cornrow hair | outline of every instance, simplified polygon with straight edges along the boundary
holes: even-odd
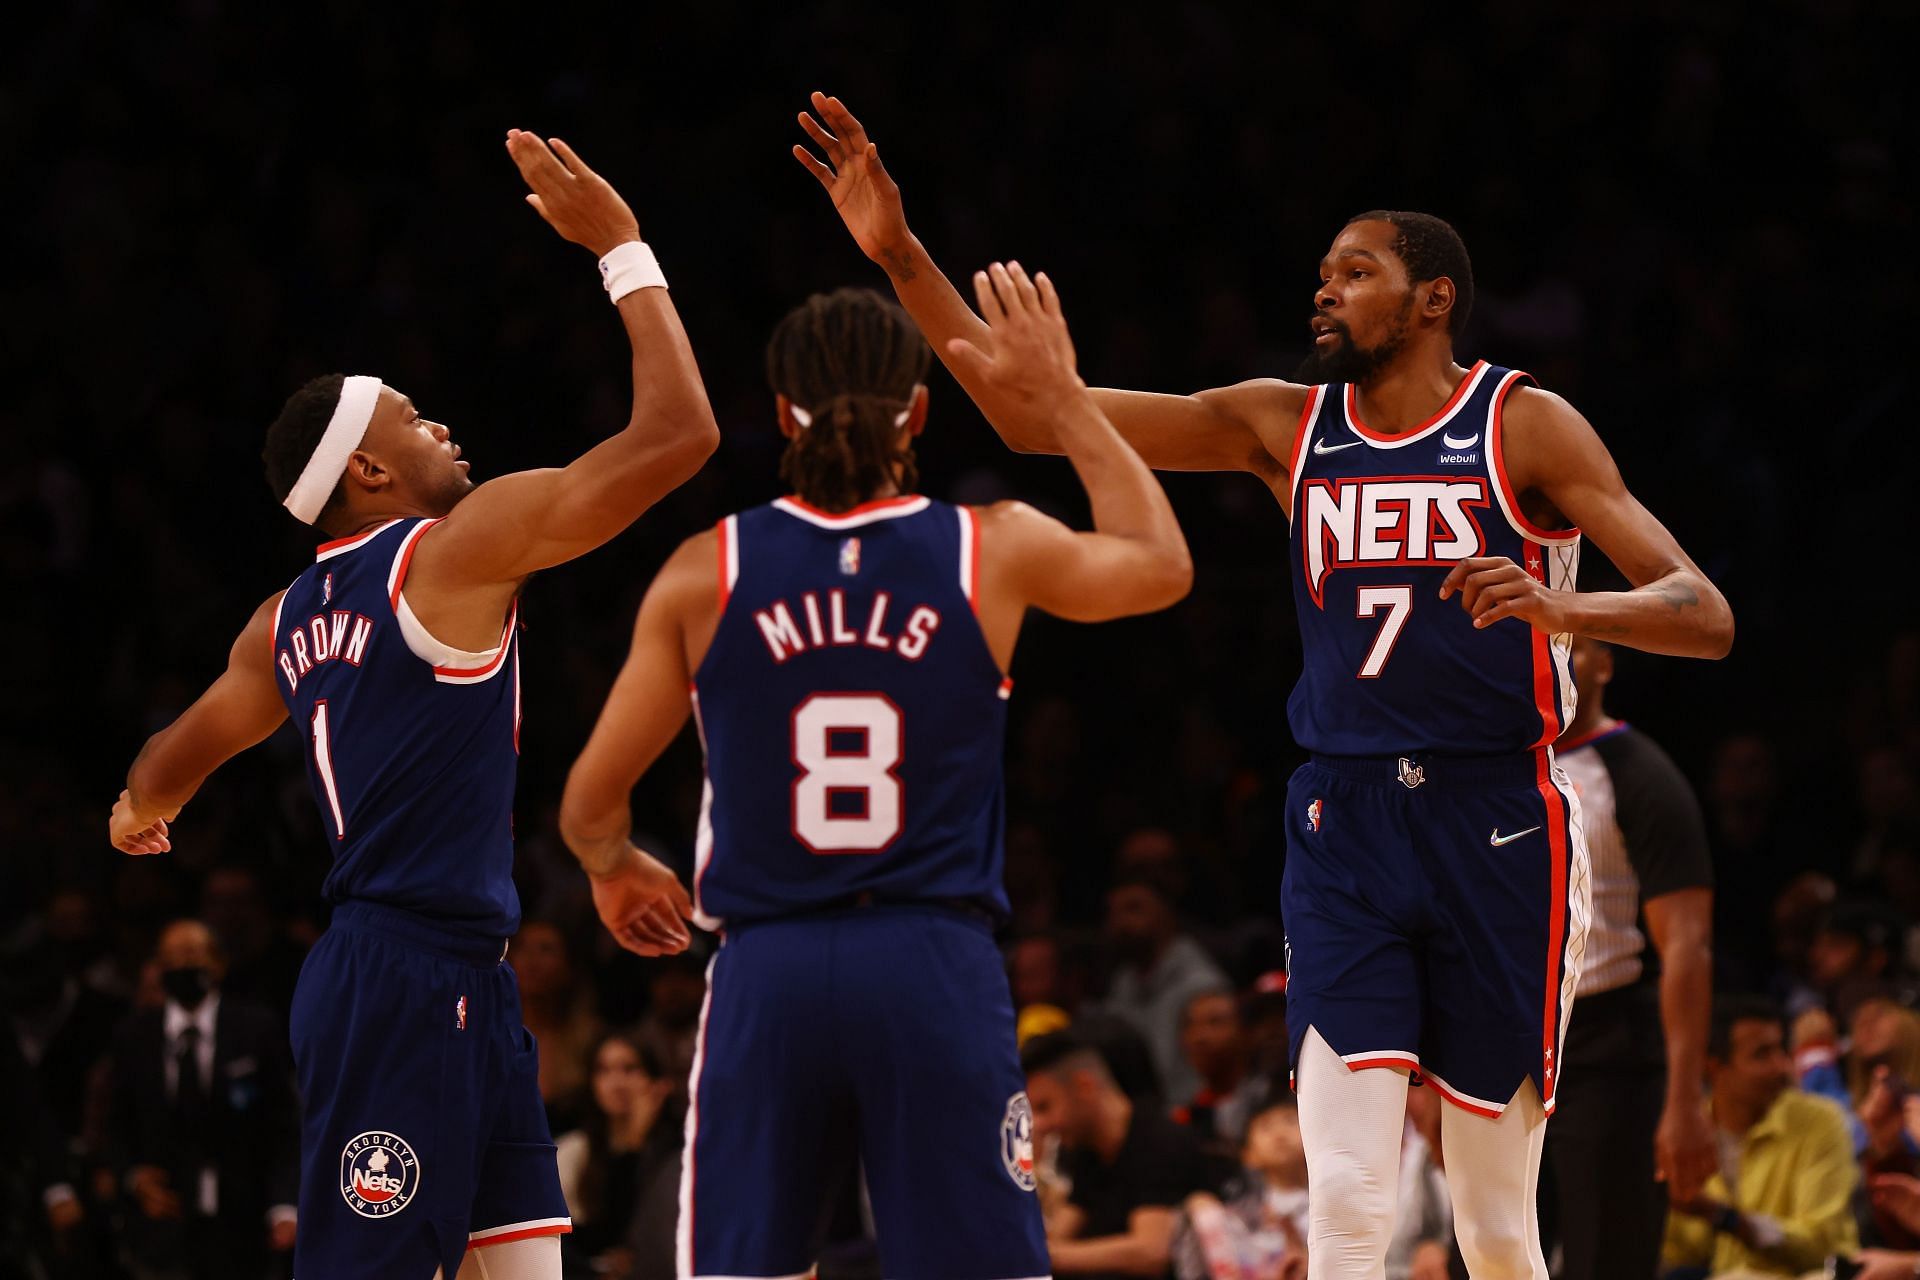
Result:
[[[1349,219],[1349,224],[1362,221],[1385,221],[1393,224],[1399,233],[1392,248],[1405,264],[1410,280],[1425,281],[1445,276],[1454,283],[1455,299],[1448,319],[1448,332],[1457,335],[1463,330],[1470,316],[1474,300],[1474,283],[1470,259],[1464,242],[1454,227],[1441,218],[1425,213],[1404,211],[1372,210]]]
[[[909,406],[930,365],[931,352],[904,309],[870,289],[851,287],[814,295],[780,321],[767,347],[767,373],[772,388],[811,416],[811,424],[796,432],[781,460],[780,476],[804,502],[828,512],[843,512],[867,500],[897,478],[900,492],[912,492],[919,482],[913,449],[899,444],[898,415]]]

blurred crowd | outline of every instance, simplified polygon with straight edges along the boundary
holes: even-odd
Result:
[[[500,139],[515,124],[563,135],[628,194],[670,277],[726,437],[714,463],[610,548],[527,589],[518,877],[528,922],[512,944],[578,1226],[567,1247],[584,1275],[662,1275],[703,961],[642,962],[610,946],[553,824],[560,784],[622,655],[640,591],[679,538],[776,491],[778,444],[759,355],[773,320],[813,289],[879,281],[786,152],[807,89],[840,92],[879,139],[919,234],[950,271],[1014,253],[1058,280],[1089,381],[1175,391],[1290,371],[1303,353],[1315,260],[1348,214],[1384,203],[1450,217],[1475,253],[1480,299],[1460,352],[1527,368],[1592,418],[1636,491],[1729,594],[1742,628],[1731,659],[1711,666],[1620,654],[1612,708],[1665,745],[1698,789],[1716,867],[1716,985],[1770,1002],[1715,1041],[1754,1126],[1788,1108],[1846,1131],[1833,1248],[1920,1246],[1920,1016],[1920,624],[1906,580],[1910,302],[1915,292],[1910,5],[1870,0],[1792,0],[1761,22],[1743,6],[1621,4],[1577,18],[1514,2],[1302,15],[1289,6],[1028,7],[1013,28],[936,6],[632,7],[539,35],[456,8],[265,7],[187,0],[124,12],[85,3],[34,16],[1,50],[0,122],[28,150],[0,337],[20,375],[0,404],[0,566],[26,621],[0,626],[0,1100],[0,1274],[181,1276],[218,1257],[231,1275],[269,1273],[295,1231],[284,1020],[303,953],[327,920],[318,890],[328,856],[291,732],[238,759],[181,815],[170,856],[127,860],[106,847],[105,816],[134,751],[209,681],[250,611],[305,563],[313,540],[272,505],[256,459],[265,424],[294,385],[321,371],[378,372],[452,427],[478,477],[567,458],[619,423],[627,399],[625,345],[588,260],[526,211]],[[1035,619],[1022,639],[1008,748],[1008,973],[1035,1058],[1042,1194],[1082,1235],[1129,1203],[1133,1168],[1167,1207],[1164,1269],[1283,1278],[1298,1271],[1303,1171],[1285,1083],[1280,802],[1299,755],[1282,712],[1300,658],[1285,595],[1283,513],[1243,477],[1169,477],[1199,572],[1192,598],[1164,615],[1095,629]],[[1018,495],[1072,519],[1084,514],[1064,465],[1008,455],[943,378],[919,458],[928,491],[959,502]],[[1426,1090],[1413,1090],[1395,1274],[1430,1280],[1450,1264],[1443,1165]],[[638,831],[661,857],[688,866],[701,767],[688,739],[635,792]],[[851,1193],[834,1226],[849,1273],[860,1265],[861,1206]]]

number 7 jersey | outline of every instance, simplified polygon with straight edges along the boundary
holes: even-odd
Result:
[[[693,879],[697,922],[708,928],[826,908],[856,899],[968,901],[1004,918],[1002,753],[1010,688],[987,646],[974,610],[978,538],[974,512],[919,496],[879,500],[833,515],[789,497],[727,518],[717,527],[720,616],[713,640],[694,677],[694,708],[707,764]]]
[[[1506,477],[1502,456],[1502,408],[1511,390],[1528,376],[1478,362],[1436,416],[1409,432],[1388,436],[1361,423],[1354,388],[1346,383],[1314,387],[1303,412],[1291,460],[1291,571],[1303,650],[1303,671],[1288,704],[1292,730],[1298,743],[1316,753],[1339,756],[1487,756],[1521,752],[1553,743],[1573,714],[1568,635],[1549,636],[1512,617],[1477,630],[1456,597],[1440,601],[1439,587],[1458,560],[1472,556],[1508,557],[1551,589],[1573,590],[1581,533],[1540,529],[1527,520]]]

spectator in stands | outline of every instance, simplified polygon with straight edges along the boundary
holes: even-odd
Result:
[[[1199,993],[1188,1001],[1181,1018],[1181,1040],[1184,1057],[1201,1082],[1199,1089],[1172,1113],[1176,1122],[1187,1127],[1206,1151],[1221,1147],[1237,1155],[1247,1134],[1247,1126],[1254,1113],[1268,1101],[1272,1081],[1252,1072],[1251,1049],[1239,998],[1228,988]]]
[[[120,1029],[112,1055],[112,1099],[107,1132],[109,1162],[129,1200],[127,1238],[134,1274],[142,1280],[249,1280],[264,1273],[269,1254],[290,1251],[294,1241],[298,1143],[291,1074],[277,1017],[264,1008],[222,995],[224,962],[211,931],[198,920],[181,920],[164,928],[155,953],[167,998],[162,1008],[136,1012]]]
[[[1712,865],[1702,810],[1684,775],[1657,742],[1608,714],[1604,698],[1615,674],[1612,648],[1601,641],[1576,636],[1571,661],[1578,691],[1577,712],[1555,752],[1579,792],[1591,865],[1592,911],[1573,1015],[1565,1040],[1557,1109],[1546,1134],[1545,1161],[1564,1266],[1560,1280],[1595,1280],[1652,1275],[1658,1263],[1669,1196],[1690,1200],[1714,1166],[1714,1139],[1700,1107],[1712,986]]]
[[[67,971],[60,950],[37,920],[29,920],[0,944],[0,1034],[11,1034],[60,1130],[70,1136],[82,1132],[87,1081],[96,1064],[105,1056],[126,1008],[122,1002],[91,987]]]
[[[1767,988],[1792,1020],[1808,1010],[1825,1007],[1809,978],[1809,956],[1821,924],[1837,898],[1837,888],[1829,875],[1811,870],[1795,876],[1778,894],[1771,907],[1773,966]]]
[[[1062,962],[1060,942],[1055,934],[1043,932],[1023,936],[1013,940],[1006,951],[1010,993],[1016,1011],[1034,1004],[1066,1005],[1062,992]]]
[[[49,1253],[68,1253],[85,1216],[65,1135],[61,1134],[40,1098],[37,1082],[11,1037],[0,1037],[0,1246],[29,1274],[46,1267]],[[0,1260],[0,1275],[10,1274]]]
[[[1199,1150],[1190,1135],[1152,1108],[1136,1105],[1117,1084],[1103,1057],[1085,1040],[1070,1030],[1034,1038],[1022,1050],[1037,1146],[1058,1148],[1058,1169],[1072,1189],[1062,1201],[1043,1195],[1054,1272],[1063,1276],[1158,1276],[1168,1268],[1179,1206],[1194,1192],[1207,1189]]]
[[[706,991],[705,959],[691,950],[680,955],[649,960],[647,1011],[633,1030],[633,1039],[645,1047],[655,1065],[650,1072],[672,1084],[676,1099],[684,1106],[689,1075],[696,1048],[700,1015]]]
[[[1396,1206],[1395,1230],[1385,1260],[1387,1280],[1448,1280],[1456,1264],[1464,1275],[1464,1261],[1459,1260],[1452,1229],[1452,1204],[1446,1181],[1441,1140],[1441,1114],[1444,1103],[1432,1088],[1409,1089]]]
[[[1861,898],[1842,898],[1829,910],[1814,935],[1808,956],[1808,978],[1840,1024],[1850,1023],[1855,1008],[1867,998],[1887,994],[1899,975],[1902,923],[1887,905]]]
[[[1136,1027],[1147,1042],[1166,1098],[1189,1098],[1199,1086],[1199,1077],[1180,1052],[1180,1023],[1183,1010],[1196,994],[1228,985],[1225,975],[1197,942],[1180,931],[1171,893],[1158,875],[1137,871],[1120,875],[1107,896],[1106,937],[1119,962],[1102,1008]]]
[[[565,935],[556,925],[545,921],[527,921],[513,939],[507,952],[520,988],[523,1023],[539,1042],[539,1085],[553,1132],[573,1128],[583,1100],[590,1050],[602,1032],[590,983],[580,974]]]
[[[1189,1196],[1174,1248],[1174,1271],[1179,1280],[1221,1280],[1222,1276],[1252,1280],[1305,1280],[1307,1257],[1307,1169],[1294,1097],[1285,1091],[1264,1104],[1247,1122],[1236,1171],[1223,1185],[1219,1195],[1204,1191]]]
[[[276,924],[260,874],[250,867],[229,866],[212,869],[201,888],[200,914],[219,940],[229,965],[222,989],[229,996],[239,996],[274,1010],[285,1020],[306,952]]]
[[[557,1159],[574,1231],[562,1240],[567,1260],[605,1280],[646,1280],[673,1275],[682,1140],[674,1084],[656,1052],[632,1035],[615,1032],[602,1038],[590,1054],[590,1096],[582,1128],[559,1137]]]
[[[1766,1275],[1795,1276],[1821,1265],[1829,1254],[1852,1252],[1858,1241],[1849,1203],[1859,1178],[1841,1109],[1829,1100],[1804,1094],[1791,1086],[1792,1071],[1777,1006],[1759,997],[1724,996],[1716,1000],[1708,1045],[1709,1115],[1716,1128],[1720,1168],[1693,1199],[1673,1204],[1666,1234],[1665,1259],[1670,1266],[1708,1267],[1711,1273],[1744,1269]]]

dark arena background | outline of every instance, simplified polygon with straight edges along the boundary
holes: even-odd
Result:
[[[630,1028],[672,1078],[699,999],[698,965],[625,956],[605,935],[555,825],[560,789],[625,651],[639,597],[672,547],[726,513],[777,496],[780,446],[762,356],[773,323],[813,291],[888,282],[854,247],[820,188],[788,155],[809,90],[840,94],[878,141],[915,230],[950,275],[1013,256],[1057,281],[1088,383],[1175,392],[1291,373],[1306,352],[1317,261],[1350,214],[1374,207],[1428,210],[1454,222],[1472,252],[1479,297],[1459,355],[1526,369],[1590,417],[1634,490],[1727,594],[1739,623],[1731,656],[1714,664],[1620,651],[1608,708],[1667,747],[1700,797],[1716,868],[1715,986],[1831,1014],[1844,1067],[1859,981],[1913,1023],[1907,1057],[1920,1061],[1920,618],[1914,606],[1915,8],[1899,1],[1585,5],[733,6],[248,5],[60,5],[8,21],[0,125],[10,142],[0,539],[11,616],[0,632],[0,989],[8,1033],[0,1131],[0,1276],[187,1276],[145,1260],[114,1056],[119,1020],[162,1001],[154,945],[168,921],[203,918],[223,943],[227,989],[284,1017],[300,958],[328,919],[318,890],[330,858],[291,727],[226,767],[180,815],[171,854],[130,860],[108,847],[105,822],[132,756],[215,676],[252,609],[310,563],[313,537],[276,506],[260,473],[262,435],[290,390],[321,372],[377,373],[455,431],[477,479],[569,460],[625,420],[629,355],[590,258],[530,212],[502,139],[512,126],[566,139],[627,197],[666,271],[724,435],[713,461],[611,545],[527,586],[517,879],[528,922],[514,946],[556,1132],[597,1123],[588,1060],[603,1031]],[[1112,942],[1109,890],[1122,863],[1149,865],[1257,1029],[1282,956],[1283,799],[1300,751],[1284,712],[1301,660],[1287,581],[1286,516],[1247,475],[1165,475],[1197,568],[1192,596],[1161,615],[1093,628],[1031,617],[1017,658],[1006,759],[1015,1000],[1091,1016],[1125,958]],[[919,455],[925,492],[965,503],[1017,496],[1086,528],[1086,501],[1064,461],[1012,455],[937,366]],[[690,867],[702,763],[691,729],[633,795],[637,837],[684,873]],[[611,1237],[567,1264],[579,1274],[654,1276],[659,1240]],[[841,1274],[863,1274],[858,1211],[841,1220]],[[1912,1247],[1860,1200],[1865,1242]],[[1817,956],[1852,940],[1859,966],[1828,975]],[[1607,564],[1589,547],[1582,585],[1608,586]]]

